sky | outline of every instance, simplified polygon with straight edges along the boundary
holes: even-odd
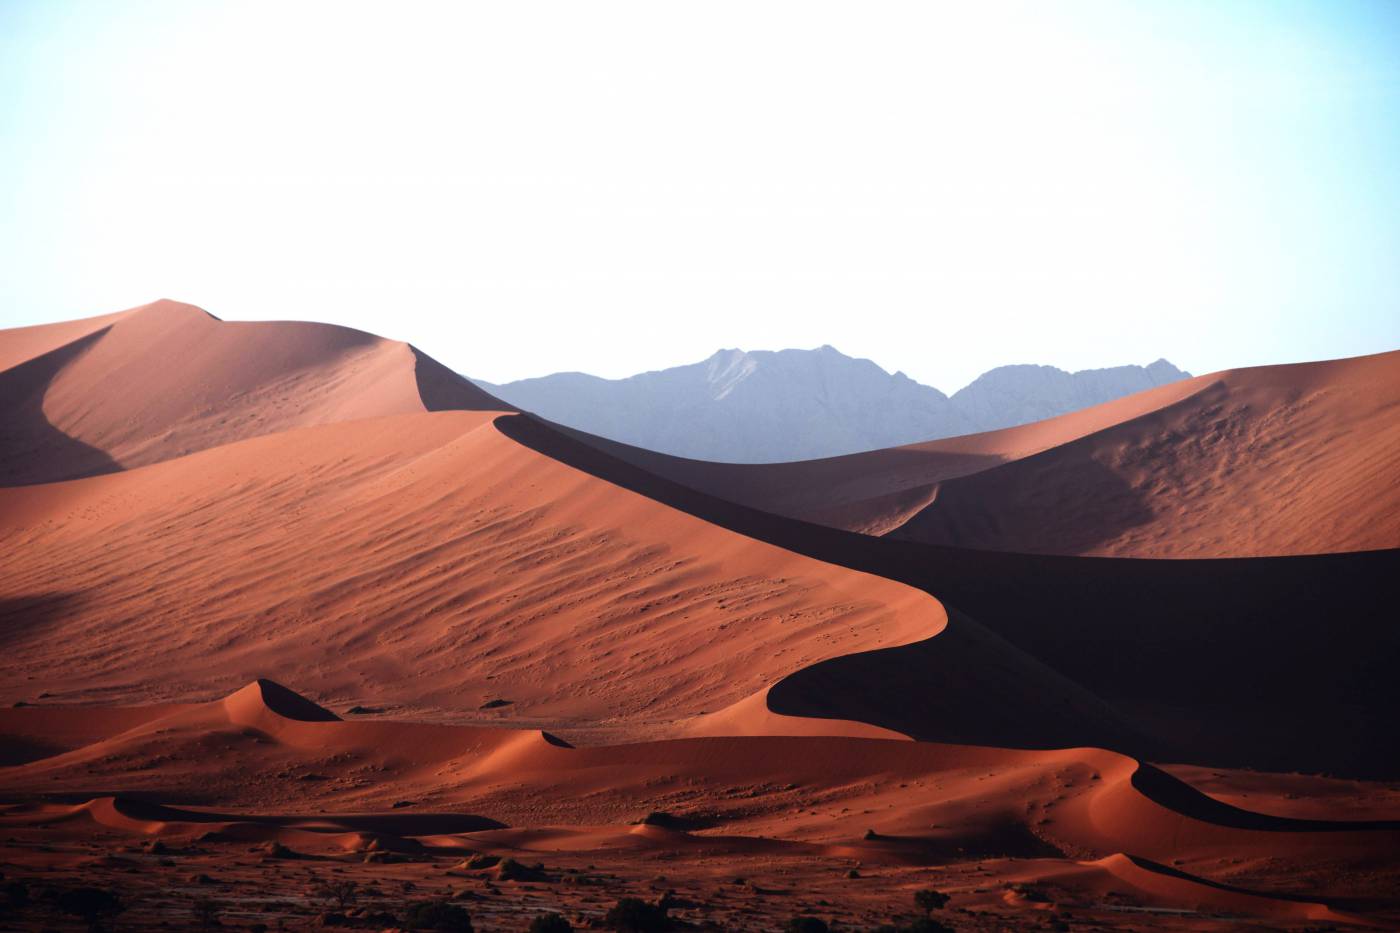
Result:
[[[174,297],[229,320],[296,319],[335,322],[410,342],[465,374],[497,382],[571,369],[613,377],[700,360],[717,350],[831,346],[951,392],[994,365],[1031,362],[1076,369],[1167,359],[1194,372],[1400,349],[1400,3],[1295,2],[661,3],[104,2],[0,0],[0,328],[76,318]]]

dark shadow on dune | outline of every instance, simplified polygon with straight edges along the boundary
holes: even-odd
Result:
[[[55,591],[11,598],[0,598],[0,647],[7,647],[30,639],[46,637],[49,627],[63,619],[66,615],[75,611],[83,599],[83,594],[76,592]]]
[[[989,550],[1015,550],[1037,553],[1082,553],[1116,539],[1125,532],[1150,523],[1155,517],[1144,496],[1120,475],[1089,455],[1089,446],[1080,444],[1075,456],[1063,457],[1059,448],[939,484],[935,500],[891,533],[892,538],[940,545]]]
[[[544,741],[549,744],[556,747],[568,749],[572,749],[576,747],[565,740],[546,731],[541,730],[540,734]]]
[[[466,410],[471,411],[517,411],[516,407],[489,394],[465,378],[449,369],[410,345],[415,361],[415,378],[420,398],[428,411]]]
[[[949,625],[936,636],[911,645],[843,655],[800,670],[769,688],[768,708],[781,715],[866,722],[899,732],[918,740],[1029,749],[1093,746],[1138,752],[1147,742],[1098,698],[1030,658],[956,610],[949,609]]]
[[[269,710],[286,719],[309,722],[336,722],[341,721],[337,715],[295,692],[271,680],[259,678],[254,683],[260,692],[263,701]]]
[[[106,453],[66,434],[52,424],[44,414],[43,401],[50,384],[64,368],[93,346],[108,330],[109,326],[0,373],[0,486],[17,486],[59,481],[120,471],[121,467]]]
[[[451,834],[508,828],[504,823],[482,816],[460,813],[417,813],[285,815],[258,815],[183,809],[124,795],[113,800],[113,807],[124,816],[136,820],[158,822],[223,823],[241,822],[281,827],[293,827],[323,832],[357,831],[390,833],[400,835]]]
[[[834,527],[863,530],[874,524],[881,534],[905,520],[912,512],[927,503],[937,485],[995,468],[1006,462],[1000,455],[945,452],[932,455],[918,449],[896,448],[793,463],[735,464],[689,459],[634,447],[622,442],[594,436],[563,425],[551,425],[561,433],[684,486],[730,501],[791,517],[803,516]],[[859,461],[860,469],[854,472],[850,462]]]
[[[1394,742],[1392,714],[1400,705],[1400,627],[1394,624],[1395,607],[1400,604],[1400,550],[1294,557],[1196,560],[1156,560],[1062,557],[960,549],[859,535],[779,517],[722,500],[645,471],[527,415],[498,417],[495,424],[504,435],[562,463],[735,531],[825,561],[892,578],[923,589],[1103,701],[1149,738],[1140,751],[1147,758],[1280,771],[1323,772],[1362,778],[1400,778],[1400,744]],[[936,735],[937,722],[920,734]]]
[[[1160,769],[1143,763],[1130,779],[1133,787],[1145,796],[1162,806],[1200,821],[1236,829],[1267,832],[1287,832],[1291,833],[1357,831],[1400,831],[1400,820],[1320,820],[1280,817],[1245,810],[1212,798]]]
[[[39,742],[32,738],[0,734],[0,767],[11,767],[27,764],[64,753],[70,749],[54,744]]]
[[[1340,896],[1331,893],[1307,894],[1297,895],[1279,891],[1254,889],[1233,885],[1192,874],[1138,856],[1124,853],[1124,857],[1141,869],[1164,876],[1186,881],[1229,893],[1278,901],[1311,905],[1320,904],[1332,910],[1362,911],[1393,908],[1395,901],[1392,896],[1376,899]],[[1309,924],[1301,929],[1336,930],[1341,928],[1331,923],[1321,926]]]

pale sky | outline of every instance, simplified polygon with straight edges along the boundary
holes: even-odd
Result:
[[[0,0],[0,327],[94,315],[170,296],[229,319],[307,319],[340,323],[412,342],[453,368],[494,382],[570,369],[615,377],[704,358],[716,349],[833,346],[951,392],[993,365],[1033,361],[1072,369],[1169,359],[1192,372],[1376,352],[1400,347],[1400,2],[867,3],[602,3],[90,2]]]

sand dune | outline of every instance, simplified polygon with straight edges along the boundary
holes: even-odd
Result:
[[[1400,550],[1215,560],[1120,560],[1007,551],[1286,554],[1392,540],[1396,355],[1205,376],[1033,426],[833,460],[752,468],[681,461],[590,438],[506,409],[409,346],[322,324],[224,324],[186,305],[163,302],[104,318],[0,333],[0,541],[0,699],[0,803],[0,859],[60,878],[117,878],[141,888],[150,925],[170,922],[159,892],[191,864],[248,893],[246,915],[307,922],[307,883],[346,877],[397,882],[465,897],[491,923],[513,929],[540,888],[584,921],[602,921],[594,884],[634,893],[665,869],[693,921],[774,930],[799,908],[870,928],[934,878],[976,930],[1083,917],[1109,929],[1146,922],[1201,929],[1250,917],[1275,925],[1396,922],[1400,805],[1390,781],[1400,775],[1388,712],[1400,703],[1393,607],[1400,598]],[[469,861],[474,853],[555,861],[555,867]]]
[[[153,463],[238,440],[314,424],[448,408],[507,411],[512,409],[408,346],[346,328],[307,323],[228,323],[190,305],[160,301],[127,311],[76,322],[0,331],[0,485],[38,483],[108,472]]]
[[[665,456],[578,434],[574,436],[653,472],[709,494],[789,517],[859,532],[968,548],[1034,553],[1176,558],[1290,555],[1400,547],[1400,427],[1400,352],[1346,360],[1236,370],[1196,377],[1060,417],[1011,429],[825,460],[763,465],[710,464]]]
[[[1400,352],[1340,361],[1231,371],[1212,376],[1198,392],[1176,403],[1017,462],[942,484],[934,502],[892,533],[911,540],[1023,552],[1148,557],[1256,556],[1319,553],[1400,547]]]
[[[342,709],[355,705],[432,719],[537,724],[582,741],[713,731],[714,714],[759,694],[767,708],[743,727],[749,733],[881,734],[1026,747],[1095,744],[1137,747],[1138,731],[1096,696],[961,615],[950,631],[942,604],[918,589],[818,560],[738,534],[540,454],[500,428],[522,416],[444,412],[320,426],[260,437],[123,473],[63,483],[0,489],[0,526],[19,549],[0,591],[7,651],[0,663],[0,688],[14,701],[38,678],[60,702],[188,700],[260,674],[307,683]],[[152,667],[174,673],[153,681]]]
[[[938,601],[910,587],[825,564],[737,535],[542,457],[499,433],[489,413],[443,412],[328,425],[256,438],[123,473],[67,483],[0,489],[0,522],[15,551],[0,591],[9,613],[0,683],[13,701],[37,678],[58,698],[131,702],[195,697],[261,673],[308,684],[342,704],[400,708],[457,719],[543,718],[555,725],[667,728],[676,720],[721,708],[804,667],[835,655],[923,640],[941,629],[944,616]],[[477,710],[493,698],[510,705]],[[172,672],[153,682],[153,668]]]

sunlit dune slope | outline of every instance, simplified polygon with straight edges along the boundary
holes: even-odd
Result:
[[[0,489],[0,523],[7,546],[7,571],[0,583],[6,652],[0,668],[0,690],[18,700],[36,678],[59,696],[137,701],[194,698],[261,673],[314,685],[318,694],[457,717],[532,717],[560,723],[662,726],[728,705],[820,660],[843,654],[922,641],[940,633],[946,617],[936,599],[900,584],[826,564],[738,535],[551,460],[501,435],[489,413],[443,412],[334,424],[261,437],[121,473],[64,483]],[[511,701],[506,708],[477,712],[491,698]]]
[[[512,409],[407,345],[332,325],[286,322],[226,323],[192,306],[164,300],[123,312],[80,321],[0,331],[0,485],[36,483],[104,473],[156,462],[233,441],[314,424],[448,408],[504,411]]]

